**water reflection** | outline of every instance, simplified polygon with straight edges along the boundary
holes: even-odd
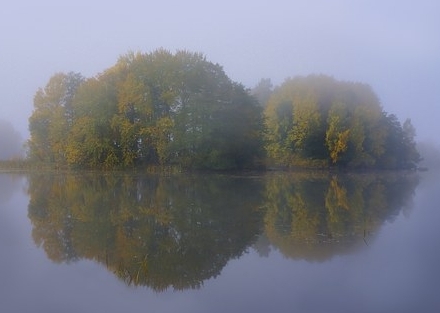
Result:
[[[28,214],[33,226],[32,236],[36,244],[43,247],[48,257],[55,262],[70,262],[85,258],[99,262],[128,284],[148,286],[154,290],[198,288],[209,278],[217,276],[230,259],[240,257],[251,245],[264,255],[274,246],[289,258],[322,261],[337,254],[350,252],[359,244],[368,244],[384,222],[391,219],[410,203],[418,181],[416,177],[402,174],[383,175],[275,174],[258,177],[237,177],[214,175],[145,176],[123,173],[119,174],[33,174],[29,176],[29,190],[30,200]]]
[[[68,262],[83,258],[95,260],[105,265],[128,284],[145,285],[159,291],[171,287],[178,289],[199,287],[205,279],[217,276],[228,261],[241,255],[256,239],[262,228],[260,182],[251,179],[229,178],[218,176],[175,176],[171,177],[119,175],[31,175],[29,185],[30,200],[29,215],[33,225],[33,237],[36,244],[43,247],[51,260],[58,262]]]
[[[418,177],[414,174],[403,173],[336,175],[320,173],[275,174],[266,181],[266,202],[267,212],[265,216],[265,233],[270,243],[279,248],[284,255],[294,259],[303,259],[311,261],[322,261],[330,258],[334,255],[351,252],[358,247],[367,245],[374,239],[374,235],[385,221],[393,219],[403,209],[407,209],[411,206],[413,194],[418,183]]]
[[[22,184],[21,179],[22,181],[22,176],[20,175],[16,175],[10,174],[0,173],[0,204],[2,204],[8,202],[14,193],[20,190]]]

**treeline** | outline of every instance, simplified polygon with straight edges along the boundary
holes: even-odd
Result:
[[[287,166],[337,166],[399,168],[414,167],[419,158],[414,142],[415,131],[408,119],[402,127],[396,117],[383,112],[377,98],[368,86],[337,81],[330,77],[314,76],[290,79],[274,90],[267,86],[267,80],[252,90],[248,90],[242,85],[231,80],[225,73],[220,65],[210,62],[201,54],[181,50],[174,54],[162,49],[149,53],[129,53],[119,58],[116,64],[99,75],[87,79],[78,73],[58,73],[51,77],[45,88],[37,91],[34,100],[34,111],[29,119],[30,139],[28,143],[29,159],[34,162],[51,164],[57,167],[84,168],[123,168],[139,166],[176,166],[180,168],[211,169],[243,169],[276,165]]]

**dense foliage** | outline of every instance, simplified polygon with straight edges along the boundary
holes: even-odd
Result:
[[[114,66],[98,76],[85,80],[79,73],[55,74],[45,88],[38,91],[34,100],[35,109],[30,119],[30,157],[36,160],[75,167],[98,168],[108,168],[144,165],[176,165],[187,168],[230,169],[252,167],[262,155],[261,131],[262,123],[261,109],[254,98],[249,95],[242,85],[232,82],[219,65],[208,62],[203,55],[182,51],[172,54],[164,50],[158,50],[150,54],[132,53],[122,56]]]
[[[170,165],[185,168],[220,169],[240,169],[266,165],[327,167],[331,166],[357,168],[413,168],[419,160],[414,140],[415,131],[409,119],[402,126],[395,115],[385,113],[372,89],[364,84],[341,82],[326,76],[299,77],[287,80],[273,91],[270,79],[263,80],[250,92],[240,84],[231,81],[220,66],[207,61],[203,55],[182,50],[174,54],[162,49],[148,54],[129,53],[121,57],[116,64],[99,75],[88,79],[77,73],[58,73],[51,78],[45,88],[37,91],[34,100],[34,111],[28,122],[31,136],[28,143],[30,160],[56,165],[60,167],[87,168],[114,168],[157,165]]]
[[[415,130],[408,118],[402,126],[395,115],[384,112],[377,97],[368,85],[358,83],[340,82],[330,77],[324,76],[309,76],[290,79],[274,91],[268,101],[265,111],[267,119],[267,152],[273,163],[286,166],[315,166],[322,167],[333,166],[357,168],[412,168],[416,165],[420,158],[414,143]]]

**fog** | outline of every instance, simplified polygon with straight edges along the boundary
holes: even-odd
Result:
[[[13,126],[11,122],[0,119],[0,160],[7,160],[19,157],[23,155],[23,145],[22,138],[20,134]]]
[[[270,78],[276,86],[287,77],[315,73],[327,74],[341,80],[358,81],[370,84],[380,98],[385,111],[395,113],[401,121],[409,116],[417,130],[419,140],[439,142],[436,135],[439,129],[437,120],[440,115],[440,35],[438,37],[440,4],[437,0],[405,1],[389,0],[381,1],[319,0],[225,1],[209,2],[196,0],[156,2],[129,0],[123,2],[95,1],[16,0],[3,3],[0,12],[0,87],[0,119],[9,121],[24,139],[28,137],[28,118],[32,112],[33,97],[37,89],[44,86],[55,72],[75,71],[90,77],[113,65],[119,56],[131,50],[148,52],[161,47],[171,50],[184,49],[204,53],[209,61],[221,64],[230,78],[251,88],[262,78]]]

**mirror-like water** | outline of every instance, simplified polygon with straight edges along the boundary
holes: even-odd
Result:
[[[254,176],[210,175],[180,175],[162,176],[127,173],[78,173],[58,174],[0,175],[0,306],[4,312],[130,312],[139,310],[158,312],[435,312],[440,308],[440,270],[439,218],[440,182],[434,173],[426,173],[421,177],[407,173],[372,174],[276,173]]]

